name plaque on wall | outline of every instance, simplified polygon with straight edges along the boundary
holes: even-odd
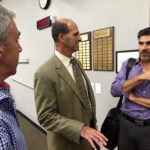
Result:
[[[100,29],[93,32],[93,69],[97,71],[113,71],[114,69],[114,27],[110,27],[108,28]]]
[[[91,64],[91,32],[88,32],[80,34],[82,40],[79,44],[79,52],[78,50],[75,54],[75,57],[82,63],[84,71],[85,70],[90,70],[92,69]]]

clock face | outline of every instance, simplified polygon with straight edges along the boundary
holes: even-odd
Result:
[[[50,0],[39,0],[39,4],[42,9],[47,9],[50,3]]]

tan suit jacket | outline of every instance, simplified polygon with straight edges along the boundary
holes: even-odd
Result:
[[[83,103],[77,88],[71,76],[66,68],[63,64],[58,58],[58,57],[54,55],[43,65],[41,66],[35,74],[35,80],[34,84],[35,90],[35,100],[37,113],[39,122],[47,131],[48,149],[51,150],[92,150],[92,149],[88,142],[84,139],[80,137],[80,134],[83,126],[86,125],[90,126],[94,128],[96,127],[95,110],[95,101],[94,96],[90,82],[88,78],[82,69],[84,77],[87,82],[88,93],[90,98],[92,110],[92,116],[85,108],[84,103]],[[91,122],[91,115],[93,120]]]

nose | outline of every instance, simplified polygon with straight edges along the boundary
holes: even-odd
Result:
[[[142,49],[145,49],[146,48],[146,44],[144,42],[141,46]]]
[[[147,49],[149,45],[145,43],[143,46],[143,49]]]
[[[144,42],[140,45],[142,49],[148,49],[150,47],[150,43],[148,42]]]
[[[82,40],[80,34],[78,38],[79,42],[83,41]]]

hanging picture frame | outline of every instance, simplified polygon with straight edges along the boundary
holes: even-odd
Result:
[[[120,70],[123,62],[129,58],[138,58],[139,56],[139,51],[136,49],[132,50],[130,50],[116,51],[116,72],[117,74]]]

